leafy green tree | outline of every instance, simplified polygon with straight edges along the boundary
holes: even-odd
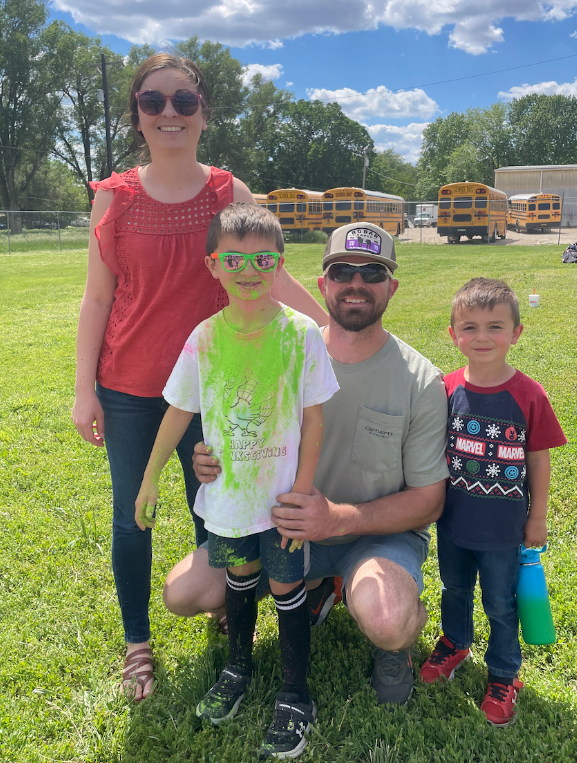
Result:
[[[484,169],[482,165],[479,161],[477,148],[472,142],[467,141],[452,151],[448,158],[446,167],[444,171],[444,183],[463,182],[463,181],[476,182],[486,182],[484,176]]]
[[[44,157],[27,190],[26,195],[21,197],[21,208],[25,209],[46,210],[62,210],[69,211],[90,212],[90,207],[88,203],[86,193],[75,172],[65,163],[58,160]]]
[[[268,147],[273,147],[282,122],[286,116],[288,107],[294,97],[290,92],[277,88],[272,81],[264,81],[261,74],[256,74],[251,80],[245,103],[245,110],[240,125],[244,148],[244,163],[238,171],[243,172],[251,190],[255,193],[267,193],[274,189],[274,179],[269,177],[271,173]]]
[[[345,116],[337,103],[324,104],[319,101],[308,101],[300,100],[286,106],[284,119],[277,130],[270,135],[263,149],[270,158],[268,173],[276,188],[291,186],[314,190],[324,190],[345,185],[362,185],[364,149],[367,144],[371,150],[374,144],[365,127]]]
[[[470,137],[471,127],[469,117],[463,113],[453,112],[446,117],[440,117],[426,127],[423,132],[423,141],[418,166],[419,182],[417,192],[419,198],[428,200],[437,198],[438,189],[446,183],[446,168],[451,154],[454,150],[468,141]]]
[[[63,43],[66,27],[60,22],[53,22],[46,27],[48,16],[47,3],[42,0],[0,0],[0,199],[3,207],[17,213],[9,216],[11,227],[16,232],[21,231],[21,219],[18,214],[21,196],[26,194],[34,177],[46,155],[53,149],[57,127],[60,98],[59,92],[63,73],[67,65],[67,52]]]
[[[406,199],[415,198],[418,175],[416,167],[403,159],[403,157],[392,149],[389,149],[375,154],[368,167],[366,186],[371,190],[398,195]]]
[[[244,153],[245,149],[239,119],[245,108],[245,101],[248,91],[243,83],[244,67],[238,59],[232,57],[229,48],[207,40],[201,46],[197,36],[195,36],[175,45],[175,52],[192,60],[200,67],[208,86],[211,97],[211,115],[208,128],[201,139],[198,149],[197,156],[199,161],[236,172],[245,166]]]
[[[58,128],[58,141],[53,153],[71,167],[85,188],[89,202],[95,197],[89,185],[91,181],[104,179],[107,175],[107,156],[105,130],[104,107],[99,98],[99,92],[102,88],[101,69],[101,54],[104,53],[106,60],[113,170],[125,169],[127,158],[135,151],[136,146],[126,114],[131,80],[137,66],[155,50],[147,46],[133,46],[127,61],[102,44],[99,37],[89,37],[81,33],[70,30],[66,43],[71,52],[70,65],[66,71],[62,89],[63,97]]]
[[[508,108],[508,118],[514,137],[517,161],[521,165],[577,163],[577,99],[573,96],[532,94],[512,101]]]

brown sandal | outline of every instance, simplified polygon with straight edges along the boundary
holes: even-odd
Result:
[[[155,691],[156,685],[155,681],[147,695],[135,699],[134,692],[135,683],[140,686],[142,694],[150,679],[154,680],[154,667],[152,651],[149,647],[147,647],[131,652],[125,659],[123,667],[122,682],[123,690],[126,695],[131,697],[134,701],[139,702],[149,696]],[[140,667],[151,666],[147,669],[140,672]]]

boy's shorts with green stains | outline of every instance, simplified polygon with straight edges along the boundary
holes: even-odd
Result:
[[[209,565],[214,568],[232,568],[260,559],[263,567],[270,578],[279,583],[292,583],[301,580],[307,574],[310,564],[309,542],[305,540],[301,548],[290,552],[291,540],[283,550],[281,544],[283,538],[275,527],[259,533],[237,538],[222,537],[208,531],[208,547]]]

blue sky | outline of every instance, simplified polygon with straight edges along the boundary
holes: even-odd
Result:
[[[427,123],[454,110],[482,106],[531,92],[577,94],[577,0],[440,0],[336,0],[318,0],[314,5],[306,0],[173,0],[169,5],[147,0],[125,0],[121,6],[114,0],[102,0],[98,5],[88,0],[54,0],[52,15],[89,34],[99,33],[112,50],[125,54],[134,42],[161,46],[171,40],[198,34],[201,39],[217,40],[231,47],[231,53],[249,67],[247,74],[258,71],[299,98],[318,98],[338,101],[348,115],[367,125],[378,148],[393,148],[414,163],[418,157],[422,130]],[[454,83],[433,85],[438,81],[498,70],[572,55],[576,57]]]

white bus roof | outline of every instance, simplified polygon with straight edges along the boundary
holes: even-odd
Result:
[[[356,191],[364,193],[368,196],[389,199],[404,202],[404,198],[399,196],[378,192],[363,189],[356,187],[343,186],[345,187],[340,187],[329,189],[324,193],[342,189],[340,188],[350,188],[350,190],[354,192]]]
[[[543,193],[537,192],[532,193],[524,194],[519,194],[509,197],[509,201],[522,201],[535,200],[539,196],[552,196],[558,198],[560,198],[558,194]]]
[[[293,188],[276,189],[267,194],[268,195],[280,192],[292,191],[296,191],[302,193],[310,194],[315,195],[322,195],[322,191],[315,191],[293,187]]]

